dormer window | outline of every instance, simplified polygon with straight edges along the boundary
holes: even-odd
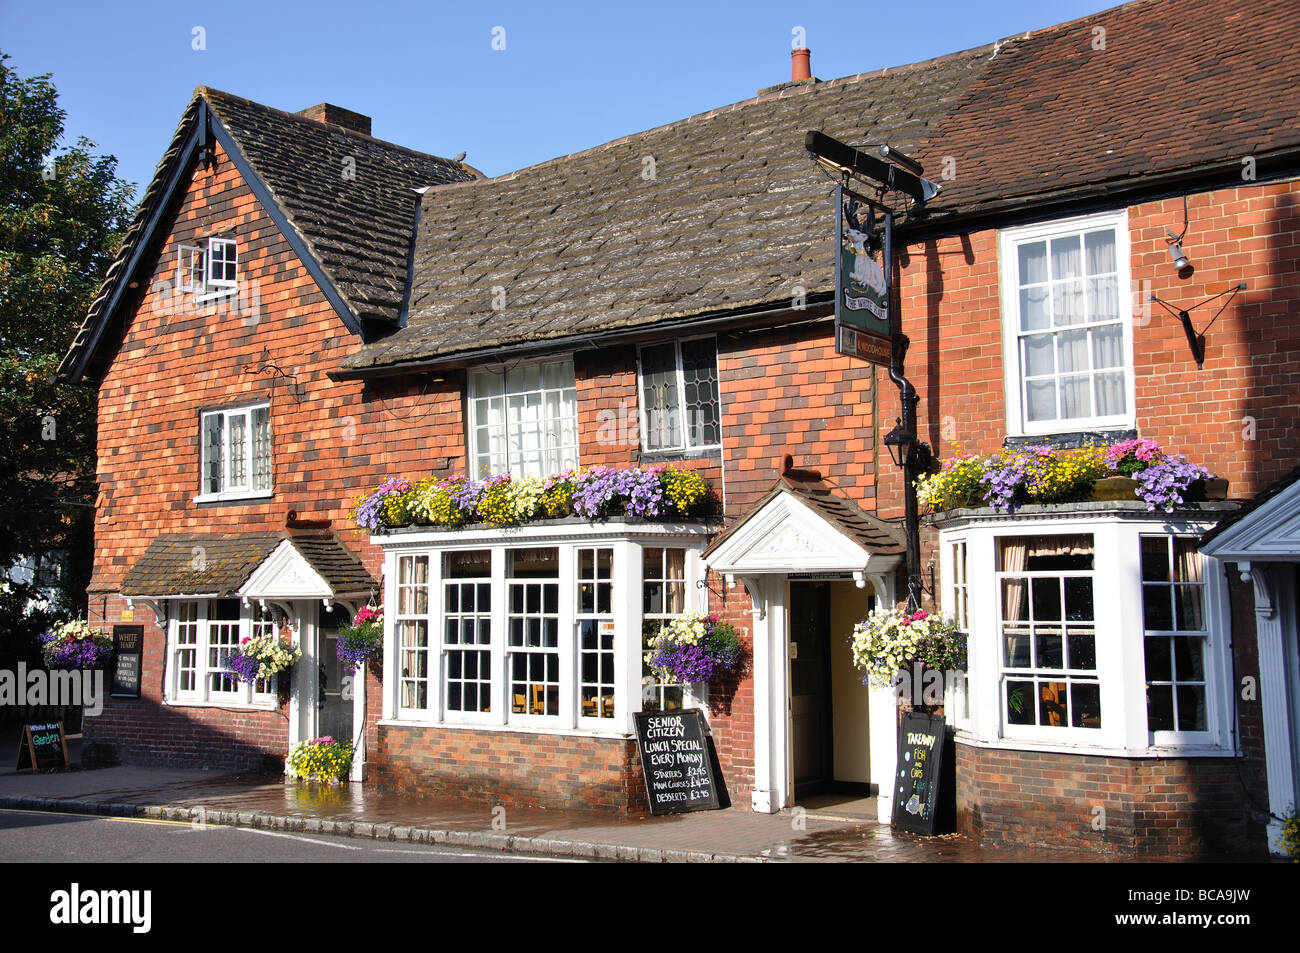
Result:
[[[197,296],[210,297],[226,294],[238,288],[238,256],[236,240],[227,238],[209,238],[204,245],[182,245],[178,247],[177,283],[181,293],[191,293]]]

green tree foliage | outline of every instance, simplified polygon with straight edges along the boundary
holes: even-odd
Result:
[[[69,571],[64,580],[66,607],[81,608],[90,571],[96,460],[95,391],[59,380],[55,373],[112,260],[130,219],[132,186],[117,179],[115,157],[91,155],[95,144],[82,137],[70,146],[63,143],[65,115],[48,76],[25,78],[15,73],[0,52],[0,528],[0,575],[21,559],[57,550],[68,552]],[[33,625],[46,621],[26,612],[29,587],[10,584],[0,596],[0,654],[26,655]]]

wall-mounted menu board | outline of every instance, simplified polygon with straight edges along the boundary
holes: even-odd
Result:
[[[141,669],[143,642],[143,625],[114,625],[113,630],[113,664],[111,675],[110,695],[114,697],[126,697],[139,698],[141,694]]]
[[[70,762],[63,730],[63,722],[58,722],[24,725],[17,759],[16,770],[30,769],[40,771],[58,767],[67,768]]]
[[[715,772],[702,711],[697,708],[668,712],[640,712],[635,715],[637,739],[651,813],[656,815],[716,809],[720,807],[719,790],[722,782]]]
[[[945,719],[941,716],[909,712],[904,715],[900,730],[898,754],[893,796],[892,827],[925,835],[934,835],[946,734]]]

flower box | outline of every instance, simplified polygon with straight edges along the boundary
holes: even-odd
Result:
[[[1092,488],[1091,500],[1098,501],[1132,500],[1137,498],[1139,482],[1131,477],[1125,476],[1112,476],[1098,479]]]

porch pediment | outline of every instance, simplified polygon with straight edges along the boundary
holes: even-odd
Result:
[[[818,484],[801,483],[783,478],[748,514],[716,540],[703,557],[707,565],[717,572],[739,575],[785,572],[886,572],[898,564],[905,549],[897,527],[870,514]]]
[[[1264,491],[1235,517],[1229,519],[1209,535],[1203,549],[1206,554],[1222,560],[1300,561],[1300,473],[1293,473],[1277,485]]]

